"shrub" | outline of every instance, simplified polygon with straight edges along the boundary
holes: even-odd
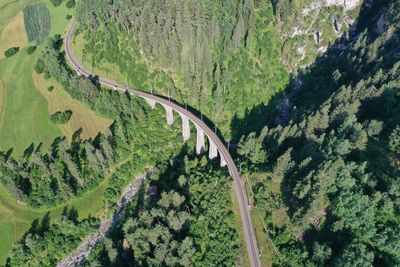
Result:
[[[4,53],[5,57],[10,57],[17,53],[19,51],[19,47],[14,47],[7,49]]]
[[[27,49],[27,54],[29,55],[33,54],[36,50],[37,47],[35,46],[29,46]]]
[[[75,0],[68,0],[66,3],[66,7],[68,8],[72,8],[75,7],[76,3]]]
[[[64,0],[50,0],[51,3],[56,7],[60,6],[63,1]]]
[[[46,89],[50,92],[52,92],[54,90],[54,86],[50,86]]]
[[[51,78],[51,77],[50,73],[46,71],[44,74],[44,78],[47,80]]]
[[[36,73],[41,74],[45,71],[45,67],[46,67],[44,62],[39,58],[36,63],[34,69]]]
[[[64,111],[59,111],[55,113],[53,113],[50,117],[51,122],[57,125],[64,124],[68,122],[72,115],[72,111],[71,110],[68,110]]]
[[[69,20],[72,18],[72,15],[66,15],[66,19]]]

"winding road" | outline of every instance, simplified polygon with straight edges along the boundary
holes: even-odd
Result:
[[[158,103],[168,106],[177,112],[181,113],[188,117],[194,124],[197,124],[216,145],[219,151],[226,163],[230,174],[234,181],[234,186],[239,205],[240,214],[250,263],[251,267],[261,267],[257,242],[250,214],[250,208],[245,188],[233,159],[230,154],[224,143],[214,132],[210,127],[205,124],[202,120],[179,104],[166,98],[123,86],[114,81],[99,77],[98,81],[103,85],[122,92],[126,92],[143,98],[152,100]],[[76,26],[76,21],[73,21],[68,31],[66,38],[65,49],[66,55],[70,63],[80,75],[88,77],[96,76],[81,65],[75,57],[71,48],[71,39]]]

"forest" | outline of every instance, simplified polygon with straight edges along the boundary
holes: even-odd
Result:
[[[178,157],[174,158],[174,164],[159,164],[157,173],[150,182],[150,186],[157,188],[157,193],[152,195],[145,191],[131,204],[123,219],[102,243],[92,253],[86,266],[229,266],[233,266],[243,264],[240,251],[242,249],[231,201],[231,188],[230,177],[215,164],[208,164],[205,157],[200,159],[186,156],[182,156],[188,152],[183,151]]]
[[[84,63],[94,66],[110,63],[126,76],[121,82],[146,91],[171,96],[182,103],[186,103],[207,115],[222,132],[226,138],[231,139],[231,125],[233,118],[243,118],[251,107],[267,103],[273,95],[282,90],[289,81],[289,75],[278,57],[280,41],[272,24],[273,12],[271,5],[265,2],[248,0],[220,1],[133,1],[129,0],[117,1],[98,1],[91,0],[78,3],[76,16],[79,23],[78,33],[82,32],[88,41],[84,47]]]
[[[205,116],[206,121],[217,127],[222,137],[235,143],[231,151],[248,191],[252,213],[261,221],[262,229],[257,229],[257,240],[266,239],[271,249],[270,258],[262,264],[269,266],[400,266],[400,55],[400,0],[362,1],[354,10],[340,5],[320,7],[315,1],[279,0],[184,1],[180,0],[117,1],[99,0],[69,1],[68,6],[75,9],[78,27],[74,35],[75,46],[81,44],[82,64],[92,69],[102,69],[105,75],[119,73],[119,82],[141,90],[170,97]],[[21,158],[13,157],[12,151],[0,153],[0,180],[17,199],[31,207],[53,207],[96,188],[104,181],[108,182],[103,196],[104,208],[111,216],[124,187],[132,180],[132,175],[151,167],[154,172],[116,225],[90,254],[86,266],[247,266],[246,252],[233,196],[232,182],[228,172],[206,157],[194,155],[193,143],[183,144],[178,122],[167,128],[163,109],[152,109],[131,95],[101,88],[97,77],[85,78],[76,74],[66,63],[61,34],[47,38],[34,70],[47,79],[54,79],[73,97],[103,116],[115,120],[107,131],[85,141],[78,130],[71,139],[59,136],[46,152],[39,146],[29,146]],[[75,211],[66,209],[61,220],[50,223],[49,218],[34,222],[21,241],[14,246],[8,261],[8,266],[53,265],[77,246],[82,239],[99,227],[96,217],[79,220]],[[71,115],[68,110],[53,114],[55,124],[65,123]],[[63,1],[53,0],[55,6]],[[290,33],[296,26],[297,34]],[[347,23],[357,17],[355,23]],[[304,52],[296,55],[299,48]]]
[[[281,125],[267,124],[262,131],[243,137],[239,145],[238,152],[247,169],[247,175],[252,178],[255,205],[265,219],[268,231],[279,253],[274,262],[279,266],[397,266],[400,262],[400,215],[399,150],[399,84],[400,76],[399,39],[400,27],[400,1],[386,1],[386,3],[374,2],[374,6],[361,11],[357,29],[358,33],[345,51],[340,54],[333,50],[326,53],[317,64],[302,71],[300,78],[303,82],[301,89],[292,95],[289,112]],[[384,20],[383,31],[375,25]]]
[[[103,134],[99,134],[93,139],[81,139],[79,129],[72,138],[72,142],[65,137],[56,138],[48,151],[43,152],[40,144],[36,147],[32,145],[26,149],[23,157],[15,158],[11,155],[12,150],[0,154],[0,163],[1,181],[18,200],[25,202],[34,207],[51,207],[69,199],[80,195],[98,186],[105,178],[105,173],[114,166],[123,161],[134,161],[138,156],[141,160],[131,165],[132,169],[124,170],[128,172],[136,172],[158,161],[166,160],[180,149],[181,145],[180,137],[178,128],[164,128],[164,117],[159,109],[152,110],[147,105],[127,94],[122,94],[101,88],[85,78],[80,77],[73,73],[65,63],[60,48],[62,41],[61,36],[57,35],[49,39],[42,56],[38,61],[41,66],[40,71],[59,81],[73,97],[89,105],[96,111],[115,120],[107,132]],[[51,117],[54,123],[64,123],[72,115],[66,111],[53,114]],[[125,181],[114,189],[118,191],[130,181]],[[163,156],[158,155],[163,150]]]
[[[99,223],[97,219],[93,218],[89,218],[79,221],[77,212],[72,207],[71,209],[65,208],[62,215],[62,219],[59,221],[51,223],[51,219],[49,215],[45,216],[41,221],[35,220],[32,224],[32,226],[18,245],[13,248],[8,259],[6,266],[55,266],[62,258],[66,254],[75,248],[83,240],[85,236],[99,227]]]

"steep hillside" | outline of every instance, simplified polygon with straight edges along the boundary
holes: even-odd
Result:
[[[290,77],[279,59],[281,43],[275,27],[272,5],[264,1],[241,0],[225,1],[183,1],[179,0],[169,1],[135,1],[125,0],[112,2],[82,1],[77,9],[77,18],[81,32],[85,34],[83,63],[88,66],[101,67],[100,73],[107,75],[117,67],[122,74],[121,81],[144,90],[164,95],[169,95],[182,103],[186,102],[205,114],[229,137],[233,117],[243,118],[246,112],[253,106],[268,102],[275,93],[284,89]]]
[[[377,2],[362,10],[354,40],[346,44],[340,53],[333,49],[324,54],[316,64],[301,73],[302,86],[291,95],[289,112],[286,122],[276,126],[272,122],[260,132],[251,134],[240,141],[238,151],[252,181],[256,206],[267,225],[267,229],[278,251],[275,259],[276,265],[341,266],[397,266],[400,262],[400,209],[400,187],[399,178],[400,141],[399,93],[400,77],[400,14],[400,1]]]

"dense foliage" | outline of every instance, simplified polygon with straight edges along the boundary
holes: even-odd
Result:
[[[216,166],[208,164],[205,158],[200,161],[196,159],[191,160],[176,158],[171,166],[160,166],[150,185],[157,186],[157,193],[153,195],[142,195],[129,209],[122,222],[98,248],[91,255],[89,265],[112,266],[234,266],[239,263],[240,242],[238,233],[235,227],[235,220],[232,209],[230,177]]]
[[[50,0],[51,3],[56,7],[60,6],[62,4],[63,0]]]
[[[76,5],[76,1],[74,0],[67,0],[66,5],[67,8],[74,8]]]
[[[4,56],[6,57],[10,57],[14,55],[19,52],[19,47],[12,47],[10,48],[5,51],[4,52]]]
[[[58,125],[67,123],[71,117],[72,116],[72,112],[71,110],[68,110],[64,111],[58,111],[50,115],[50,119],[52,122],[53,123]]]
[[[15,246],[11,252],[7,262],[6,266],[10,267],[15,266],[55,266],[63,257],[76,248],[79,243],[83,240],[85,236],[96,229],[99,225],[98,219],[88,218],[78,222],[76,210],[72,209],[64,209],[61,220],[50,224],[50,216],[45,216],[40,223],[38,221],[34,221],[30,230],[26,234],[20,243]]]
[[[26,151],[23,158],[12,158],[9,153],[0,155],[0,179],[19,200],[26,201],[30,205],[38,207],[52,206],[75,196],[79,195],[96,186],[104,180],[106,172],[115,165],[122,161],[127,160],[135,161],[131,169],[125,170],[128,174],[139,170],[158,161],[169,159],[170,155],[180,147],[181,141],[178,128],[165,127],[163,110],[152,110],[145,104],[127,94],[123,94],[96,87],[92,82],[73,73],[64,63],[62,53],[58,50],[62,42],[57,35],[50,40],[45,49],[42,62],[46,72],[59,81],[72,96],[88,104],[103,115],[115,118],[114,122],[107,133],[98,135],[94,140],[81,140],[79,130],[73,135],[71,144],[66,138],[57,138],[53,143],[48,151],[42,151],[41,144],[36,147],[32,144]],[[129,181],[125,181],[116,188],[120,188]],[[159,152],[163,152],[160,157]]]
[[[126,75],[129,84],[144,90],[165,95],[169,94],[182,103],[186,102],[198,110],[202,110],[223,132],[229,136],[231,124],[234,117],[243,118],[248,110],[254,106],[264,104],[277,92],[284,88],[288,80],[288,75],[278,57],[280,43],[273,25],[273,13],[271,5],[265,2],[248,0],[218,1],[213,0],[201,1],[134,1],[130,0],[116,1],[90,1],[79,1],[77,9],[77,19],[79,23],[80,31],[84,33],[88,41],[83,52],[91,65],[99,65],[106,63],[112,63],[119,67],[120,72]],[[125,79],[119,82],[127,83]]]
[[[399,143],[400,130],[399,103],[400,68],[399,47],[400,21],[400,1],[389,1],[386,7],[374,1],[375,5],[362,11],[355,39],[347,44],[347,49],[340,54],[335,50],[331,50],[314,66],[303,71],[300,77],[303,82],[301,89],[292,96],[289,112],[286,116],[286,123],[277,126],[272,123],[257,134],[252,134],[242,139],[238,150],[247,166],[254,183],[255,202],[267,225],[268,231],[280,253],[275,259],[276,265],[289,266],[397,266],[400,262],[400,223]]]
[[[51,27],[51,20],[50,13],[46,6],[42,2],[37,4],[31,5],[26,6],[23,11],[24,17],[25,28],[29,41],[35,41],[37,45],[43,43],[49,35]]]
[[[27,54],[29,55],[33,54],[36,50],[37,47],[35,46],[29,46],[27,49]]]

